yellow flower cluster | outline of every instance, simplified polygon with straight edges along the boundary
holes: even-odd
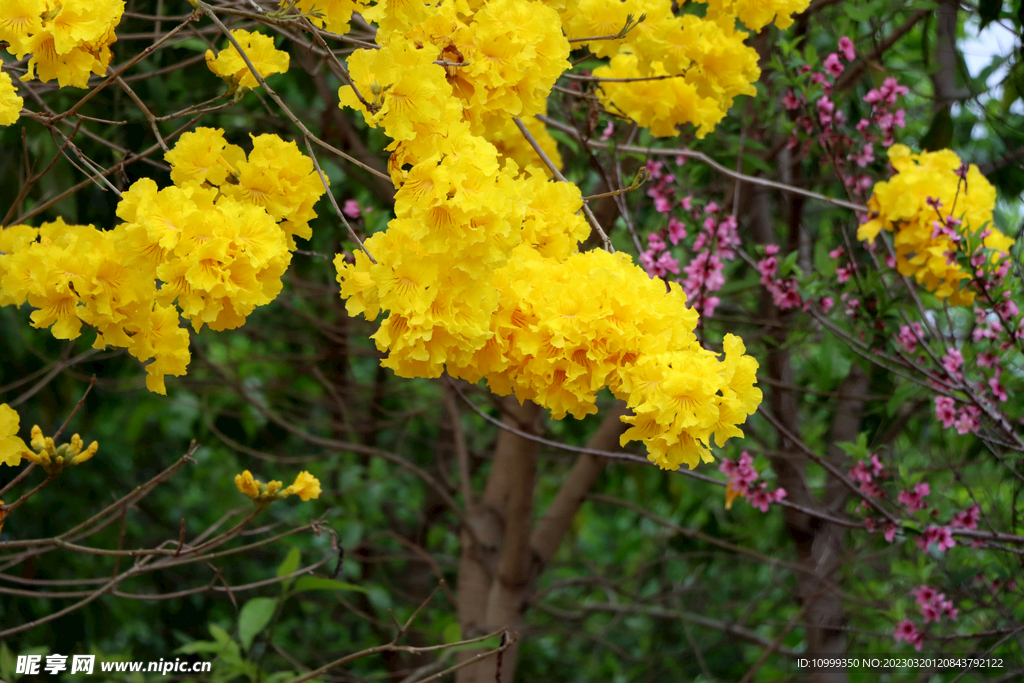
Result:
[[[235,476],[235,483],[238,490],[258,504],[264,504],[293,495],[297,495],[304,501],[318,498],[322,491],[320,483],[313,475],[306,471],[300,472],[295,481],[290,487],[284,488],[282,482],[276,480],[265,483],[255,479],[248,469],[241,474]]]
[[[11,78],[9,74],[0,72],[0,125],[7,126],[16,122],[19,117],[24,103],[22,98],[18,96]]]
[[[721,120],[737,95],[756,93],[753,84],[759,76],[756,51],[743,43],[749,34],[736,29],[737,17],[755,31],[774,19],[780,27],[792,23],[789,14],[806,8],[810,0],[752,1],[713,0],[704,18],[693,14],[673,15],[671,0],[581,0],[567,5],[561,15],[569,39],[597,38],[620,34],[628,18],[646,17],[618,40],[592,40],[583,43],[598,57],[611,57],[610,64],[594,69],[593,76],[605,79],[621,79],[602,82],[597,95],[604,106],[635,121],[656,136],[674,136],[678,126],[689,123],[698,127],[697,134],[701,138]]]
[[[897,268],[902,275],[915,277],[917,282],[940,298],[954,305],[970,305],[976,292],[961,285],[961,281],[972,277],[953,258],[958,248],[953,239],[972,256],[978,248],[993,249],[991,258],[994,263],[1006,256],[1014,240],[994,228],[985,226],[991,223],[996,197],[995,189],[973,164],[963,174],[961,160],[952,150],[914,154],[904,145],[893,145],[889,151],[889,159],[897,173],[888,180],[877,184],[868,203],[870,218],[858,228],[857,239],[873,242],[882,228],[895,233],[894,242],[897,258]],[[987,233],[982,240],[969,238],[981,233],[984,228]]]
[[[239,29],[231,32],[260,76],[265,79],[271,75],[288,71],[290,59],[288,53],[275,49],[273,38],[257,32],[250,32]],[[228,47],[215,55],[211,49],[206,52],[205,57],[208,68],[214,73],[226,81],[234,88],[253,89],[258,86],[258,82],[236,47],[229,42]]]
[[[95,440],[84,450],[84,442],[76,432],[69,443],[56,446],[52,437],[44,437],[40,427],[37,425],[32,428],[31,434],[32,438],[31,445],[35,452],[26,451],[23,455],[26,459],[41,466],[49,475],[54,476],[66,467],[79,465],[91,459],[98,451],[98,444]]]
[[[20,425],[20,417],[16,411],[5,403],[0,405],[0,463],[16,467],[29,449],[21,438],[17,436]]]
[[[403,376],[435,377],[444,372],[473,381],[485,378],[494,391],[545,405],[556,418],[594,413],[597,390],[608,387],[636,411],[623,441],[640,440],[648,445],[651,460],[668,469],[709,459],[711,438],[720,446],[759,404],[762,394],[753,386],[757,365],[737,338],[727,336],[725,361],[700,346],[693,333],[697,320],[678,284],[668,291],[622,254],[577,251],[591,230],[579,213],[583,203],[577,186],[550,181],[522,145],[510,143],[509,114],[533,111],[547,94],[547,76],[528,79],[511,68],[562,69],[564,40],[550,36],[561,25],[553,9],[507,0],[458,6],[391,3],[375,7],[380,50],[357,50],[349,59],[350,73],[369,107],[364,107],[349,86],[339,91],[340,104],[360,110],[369,124],[382,127],[393,140],[389,169],[397,189],[394,221],[364,242],[370,256],[357,251],[353,264],[337,256],[338,279],[348,311],[371,319],[388,312],[373,339],[388,355],[383,364]],[[525,6],[544,19],[540,23],[523,14]],[[517,158],[528,167],[521,174]]]
[[[124,0],[4,0],[0,5],[0,40],[8,43],[7,50],[20,60],[29,54],[28,73],[21,80],[29,80],[37,76],[43,83],[56,79],[60,86],[86,87],[90,74],[104,75],[111,59],[110,45],[116,41],[114,30],[120,21],[124,10]]]
[[[351,15],[355,11],[360,11],[362,8],[361,4],[352,0],[280,0],[280,7],[285,8],[293,6],[301,12],[307,15],[308,19],[318,27],[342,36],[349,32]]]
[[[718,16],[725,16],[736,17],[749,29],[756,31],[773,22],[780,29],[788,28],[793,23],[792,14],[796,14],[806,10],[810,2],[802,0],[706,0],[708,5],[708,15],[713,17]]]
[[[98,451],[98,443],[94,441],[86,448],[79,434],[74,434],[70,442],[57,446],[52,437],[44,437],[41,428],[37,425],[31,429],[31,450],[17,434],[19,430],[20,418],[16,411],[6,404],[0,404],[0,462],[12,467],[20,465],[23,458],[40,465],[51,475],[59,473],[63,468],[81,464],[92,458]]]
[[[281,290],[281,277],[290,262],[295,235],[309,238],[314,204],[325,190],[310,160],[292,143],[271,135],[255,136],[249,159],[239,147],[227,144],[220,129],[201,128],[185,135],[164,157],[171,164],[174,186],[160,189],[152,179],[141,179],[123,194],[116,213],[125,222],[108,231],[56,221],[39,227],[11,226],[0,232],[0,305],[31,304],[34,327],[49,327],[57,339],[78,338],[83,322],[98,333],[94,347],[120,346],[142,361],[153,359],[146,367],[148,389],[165,394],[164,375],[184,375],[190,358],[188,332],[180,327],[181,315],[198,331],[205,324],[216,330],[237,328],[256,307],[271,302]]]

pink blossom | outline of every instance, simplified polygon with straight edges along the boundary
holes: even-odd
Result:
[[[972,506],[966,510],[956,512],[950,522],[950,527],[960,527],[968,529],[977,529],[980,513],[980,507],[976,504],[972,504]]]
[[[844,70],[844,67],[840,61],[839,55],[833,52],[827,56],[823,63],[825,70],[832,76],[836,78],[842,74]]]
[[[925,551],[933,542],[937,545],[937,549],[942,552],[955,546],[956,544],[949,527],[941,527],[931,526],[926,529],[925,533],[918,537],[917,542],[918,547]]]
[[[660,213],[668,213],[672,208],[672,204],[666,196],[660,193],[655,199],[654,205],[656,210]]]
[[[713,214],[718,212],[720,208],[716,202],[712,201],[707,204],[704,209],[705,213],[709,214]]]
[[[358,201],[354,199],[347,199],[344,203],[342,211],[347,217],[354,219],[358,219],[362,213]]]
[[[688,195],[680,200],[680,206],[686,211],[692,211],[692,197]]]
[[[980,367],[991,368],[998,366],[1000,361],[999,357],[992,353],[988,352],[983,352],[978,354],[976,361]]]
[[[836,275],[838,283],[843,284],[849,280],[853,272],[853,265],[846,265],[848,266],[843,266],[836,269]]]
[[[894,541],[897,530],[897,527],[892,523],[886,525],[884,532],[884,537],[887,542],[891,543]]]
[[[671,272],[674,274],[679,274],[679,259],[673,258],[669,252],[663,252],[659,258],[655,267],[666,272]]]
[[[942,365],[949,375],[958,378],[960,369],[963,365],[963,358],[962,354],[958,349],[950,348],[942,358]]]
[[[656,180],[661,177],[663,166],[663,162],[651,160],[646,162],[645,166],[652,180]]]
[[[778,271],[778,260],[773,256],[760,260],[757,266],[761,276],[761,284],[768,284]]]
[[[832,121],[835,108],[834,104],[826,94],[818,100],[816,104],[819,120],[822,126],[828,126]]]
[[[942,422],[944,428],[949,428],[956,422],[955,401],[952,397],[942,396],[935,397],[935,407],[936,419]]]
[[[666,249],[666,245],[661,235],[655,231],[647,235],[647,237],[649,248],[657,252],[663,251]]]
[[[674,217],[670,217],[668,225],[668,230],[669,238],[672,244],[675,245],[681,240],[685,239],[687,236],[687,231],[684,223],[683,223]]]
[[[853,41],[849,38],[843,35],[838,42],[838,48],[847,61],[853,61],[855,58],[855,49]]]
[[[827,315],[834,305],[834,301],[832,297],[827,296],[822,298],[821,303],[822,312]]]
[[[977,432],[980,427],[980,410],[977,406],[969,405],[961,409],[957,417],[955,424],[958,434],[964,435],[964,434]]]
[[[931,621],[939,621],[940,614],[939,607],[931,603],[929,603],[919,606],[924,619],[924,623],[928,623]]]
[[[916,627],[910,620],[905,619],[898,623],[894,632],[894,638],[895,642],[905,641],[907,643],[914,646],[916,650],[920,650],[922,643],[921,635],[917,632]]]
[[[859,461],[854,467],[850,469],[850,478],[855,481],[867,483],[873,481],[873,475],[868,466],[864,461]]]
[[[614,126],[613,122],[609,121],[604,129],[600,138],[601,141],[606,141],[610,139],[614,133]]]
[[[1006,402],[1008,399],[1008,395],[1005,389],[1001,384],[998,377],[989,378],[988,384],[994,396],[1001,402]]]
[[[871,143],[865,143],[860,154],[852,155],[851,159],[856,163],[858,167],[863,168],[875,160],[873,146]]]
[[[911,591],[911,593],[915,596],[918,606],[931,603],[935,599],[938,594],[936,590],[926,585],[921,585],[920,587]]]
[[[872,454],[871,459],[871,465],[872,471],[875,476],[880,476],[883,474],[884,468],[882,464],[879,459],[877,454]]]
[[[783,98],[783,103],[787,111],[797,109],[801,106],[801,99],[796,96],[793,90],[789,90]]]
[[[911,325],[904,325],[900,326],[898,335],[896,335],[897,340],[904,349],[910,354],[915,353],[918,341],[923,335],[923,331],[919,322],[912,322]]]
[[[654,250],[650,249],[640,252],[639,259],[640,263],[651,279],[659,276],[656,274],[655,267],[656,259]]]

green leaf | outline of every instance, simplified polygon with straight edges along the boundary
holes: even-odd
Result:
[[[339,590],[354,591],[366,593],[366,589],[354,584],[320,577],[300,577],[295,586],[295,591],[320,590]]]
[[[291,547],[286,557],[277,570],[276,576],[282,577],[295,572],[298,568],[300,563],[301,553],[296,547]],[[282,592],[286,591],[295,580],[296,576],[282,582]]]
[[[1002,0],[979,0],[979,7],[980,29],[984,29],[986,25],[998,18],[1001,12],[1002,6]]]
[[[243,647],[248,650],[256,636],[270,623],[277,605],[278,600],[273,598],[257,597],[249,600],[242,608],[239,615],[239,638]]]
[[[192,654],[215,653],[220,653],[224,648],[224,644],[213,641],[196,640],[185,644],[173,651],[178,654]]]
[[[447,644],[457,642],[462,639],[461,632],[461,628],[458,622],[452,622],[445,627],[442,632],[443,642]]]
[[[16,666],[15,658],[13,654],[9,649],[6,642],[0,642],[0,678],[11,683],[18,678],[20,678],[20,674],[15,674]]]

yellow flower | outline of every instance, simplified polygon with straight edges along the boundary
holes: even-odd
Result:
[[[15,123],[19,116],[24,103],[22,98],[17,95],[14,85],[9,74],[4,73],[0,73],[0,125],[6,126]]]
[[[165,153],[164,158],[171,166],[171,180],[178,185],[190,180],[201,184],[208,181],[216,186],[224,183],[229,173],[237,173],[238,162],[244,160],[245,154],[239,146],[228,144],[224,137],[224,130],[201,127],[194,131],[184,133],[172,149]]]
[[[57,446],[52,437],[44,437],[39,425],[34,425],[31,431],[32,438],[31,445],[35,452],[26,448],[22,456],[26,459],[43,467],[49,475],[53,476],[61,472],[64,468],[81,464],[91,459],[98,451],[98,443],[94,441],[83,451],[84,443],[79,434],[74,434],[68,443]]]
[[[266,78],[273,74],[286,72],[289,67],[289,57],[288,53],[275,49],[273,38],[257,32],[249,32],[238,28],[231,33],[261,77]],[[215,56],[212,50],[206,51],[206,62],[211,71],[228,82],[234,82],[238,87],[252,89],[258,87],[258,82],[234,44],[230,43],[227,49],[221,51]]]
[[[320,482],[312,475],[307,470],[299,473],[294,483],[285,490],[284,495],[298,495],[302,501],[306,501],[318,498],[321,493]]]
[[[297,493],[304,502],[319,497],[321,491],[319,481],[308,472],[301,472],[292,486],[284,488],[282,482],[275,480],[265,484],[254,478],[250,471],[246,470],[235,477],[235,484],[239,491],[259,504],[265,504]]]
[[[995,189],[973,164],[961,178],[961,160],[951,149],[915,154],[905,145],[893,145],[889,151],[890,161],[897,172],[893,177],[876,185],[868,204],[870,216],[858,229],[858,239],[872,242],[883,228],[894,233],[897,268],[901,274],[914,277],[925,289],[954,305],[970,305],[976,293],[962,282],[972,278],[951,256],[962,250],[969,258],[982,248],[991,250],[990,262],[997,263],[1006,257],[1013,240],[990,225],[996,197]]]
[[[0,404],[0,462],[10,466],[18,466],[22,458],[29,449],[21,438],[17,436],[20,422],[20,418],[16,411],[6,404]]]
[[[242,473],[235,476],[235,481],[236,486],[241,493],[253,499],[259,498],[260,493],[259,488],[250,471],[246,470]]]

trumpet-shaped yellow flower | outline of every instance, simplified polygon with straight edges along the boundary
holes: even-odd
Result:
[[[249,32],[238,28],[231,33],[258,74],[265,79],[274,74],[287,72],[289,65],[289,53],[275,49],[273,38],[257,32]],[[229,43],[228,47],[215,55],[212,50],[208,50],[205,55],[207,65],[212,72],[237,87],[254,90],[258,85],[258,81],[249,66],[233,43]]]
[[[10,466],[18,466],[21,460],[29,450],[22,439],[17,436],[20,423],[20,418],[16,411],[5,403],[0,405],[0,462]]]
[[[17,121],[24,103],[22,98],[17,95],[14,85],[9,74],[0,72],[0,125],[11,125]]]
[[[285,489],[284,495],[298,495],[301,500],[306,501],[318,498],[321,493],[321,488],[320,483],[313,475],[305,471],[299,473],[296,478],[295,483]]]
[[[86,87],[90,74],[104,75],[112,55],[109,46],[117,40],[114,31],[123,14],[125,3],[121,0],[67,0],[57,3],[40,0],[12,0],[4,3],[0,18],[0,39],[8,41],[8,50],[22,60],[29,53],[28,71],[23,81],[36,77],[45,82],[55,79],[63,86]]]

